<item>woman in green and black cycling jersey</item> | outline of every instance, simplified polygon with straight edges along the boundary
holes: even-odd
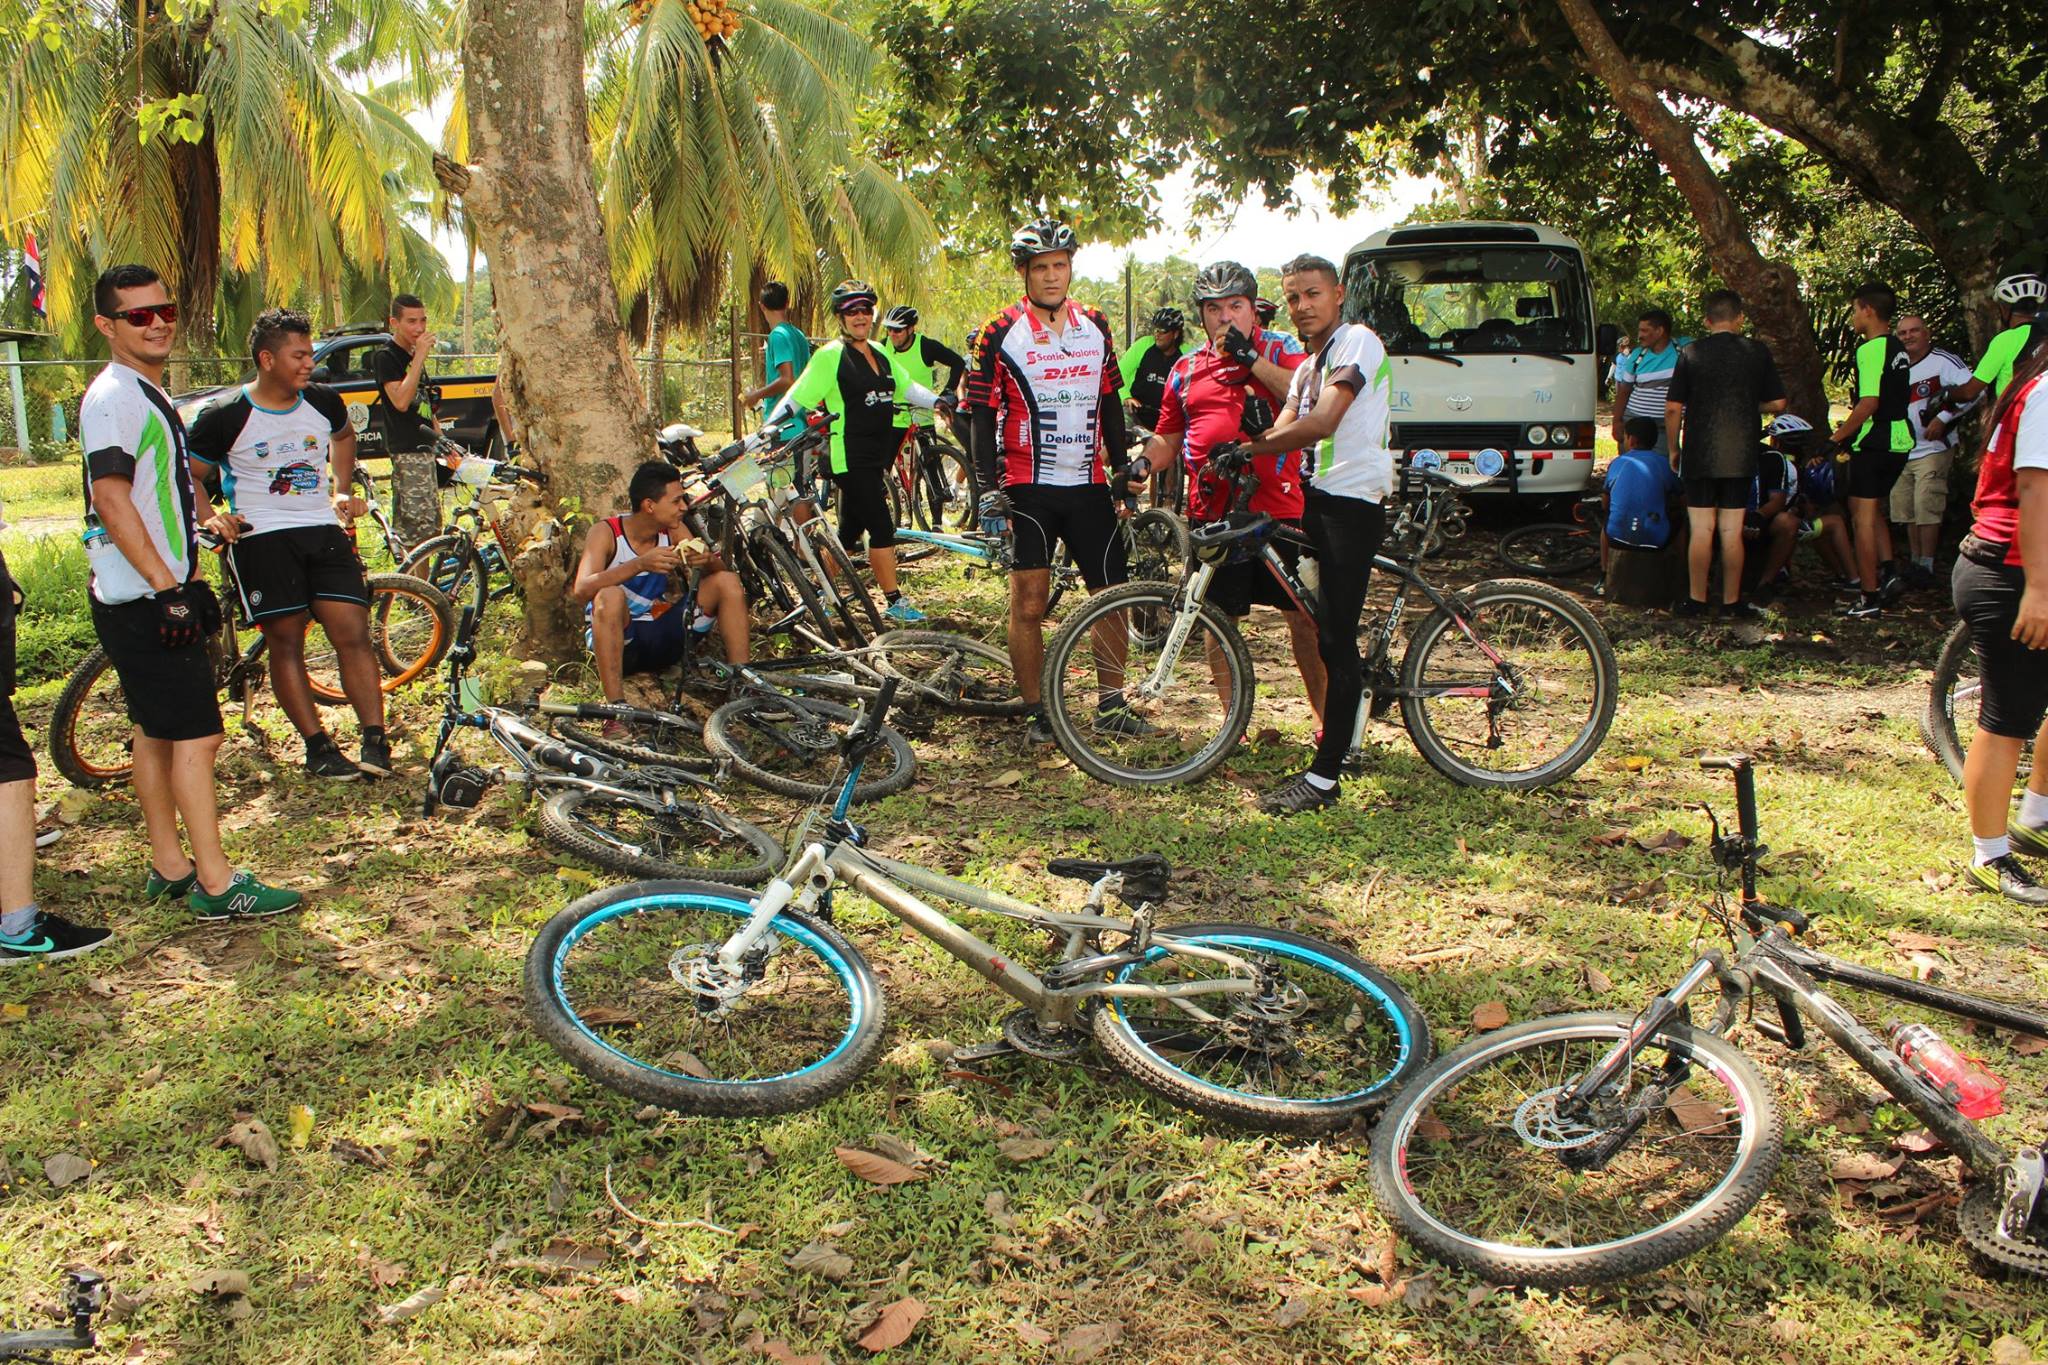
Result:
[[[784,399],[799,411],[822,405],[837,418],[831,433],[828,470],[840,494],[839,538],[851,550],[866,540],[870,565],[887,601],[886,616],[894,622],[912,624],[926,619],[901,593],[897,576],[894,522],[883,481],[901,440],[895,405],[901,401],[928,408],[939,405],[939,396],[904,370],[898,353],[872,343],[877,293],[869,284],[848,279],[835,287],[829,299],[842,335],[815,352]]]

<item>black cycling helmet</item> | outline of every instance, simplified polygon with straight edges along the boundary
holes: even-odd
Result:
[[[1014,265],[1021,268],[1038,255],[1061,251],[1072,252],[1078,250],[1080,244],[1076,235],[1070,227],[1054,219],[1042,218],[1023,225],[1013,235],[1010,246],[1010,253]]]
[[[1192,297],[1198,307],[1202,302],[1240,296],[1253,301],[1258,297],[1258,285],[1255,277],[1244,265],[1228,260],[1214,263],[1202,269],[1195,278]]]
[[[1278,308],[1273,302],[1263,297],[1258,297],[1255,301],[1254,305],[1257,318],[1261,326],[1270,326],[1277,316]]]
[[[1185,317],[1180,309],[1170,306],[1165,306],[1156,310],[1150,319],[1149,328],[1155,332],[1166,330],[1179,332],[1185,330]]]
[[[866,282],[855,279],[847,279],[835,286],[830,295],[830,308],[835,315],[842,315],[864,302],[871,310],[879,299],[876,290]]]
[[[920,315],[917,309],[907,304],[900,304],[895,306],[882,318],[882,325],[887,329],[915,328],[919,323]]]

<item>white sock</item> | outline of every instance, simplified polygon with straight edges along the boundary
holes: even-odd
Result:
[[[1974,853],[1973,865],[1983,866],[2009,854],[2011,850],[2010,840],[2007,835],[2002,834],[1993,838],[1986,839],[1973,836]]]
[[[2018,815],[2019,822],[2031,828],[2040,828],[2048,825],[2048,796],[2034,791],[2029,786],[2023,793]]]
[[[0,935],[12,938],[19,938],[28,933],[35,923],[39,912],[37,904],[32,901],[26,906],[0,914]]]
[[[1320,791],[1334,790],[1338,785],[1337,781],[1319,775],[1312,772],[1304,772],[1305,779],[1311,786]]]

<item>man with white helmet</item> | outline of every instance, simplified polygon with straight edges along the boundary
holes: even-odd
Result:
[[[2048,334],[2048,321],[2039,317],[2043,303],[2048,300],[2048,282],[2033,272],[2022,272],[2002,277],[1993,288],[1993,298],[2000,310],[2004,329],[1992,338],[1969,381],[1952,388],[1925,405],[1928,439],[1940,439],[1943,431],[1961,415],[1948,409],[1972,403],[1989,387],[1994,401],[2002,395],[2016,368]]]

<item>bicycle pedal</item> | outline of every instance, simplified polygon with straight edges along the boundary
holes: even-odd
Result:
[[[1016,1054],[1019,1050],[1006,1040],[995,1040],[960,1049],[953,1053],[948,1062],[955,1066]]]

